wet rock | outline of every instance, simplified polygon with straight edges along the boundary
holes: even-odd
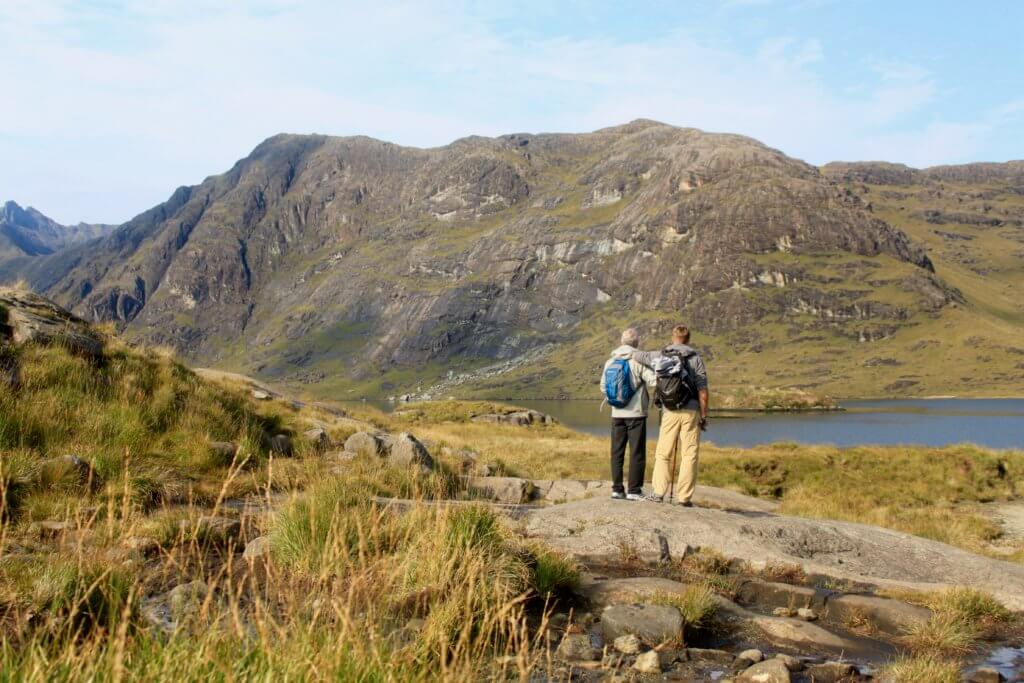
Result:
[[[567,661],[597,661],[600,657],[599,651],[591,645],[589,636],[585,634],[570,633],[564,636],[559,644],[556,653],[559,657]]]
[[[620,636],[630,634],[637,636],[644,643],[652,647],[668,642],[682,643],[684,622],[678,609],[668,606],[639,604],[641,605],[613,605],[604,609],[601,615],[601,625],[605,641],[612,642]]]
[[[384,440],[380,435],[374,434],[367,432],[356,432],[347,439],[343,450],[356,453],[383,456],[387,455],[388,450]]]
[[[777,659],[770,659],[754,664],[740,673],[736,678],[736,683],[790,683],[792,679],[789,670],[784,663]]]
[[[708,662],[724,666],[730,665],[735,659],[733,655],[726,651],[717,649],[687,648],[686,653],[688,659],[693,661]]]
[[[476,497],[507,504],[521,504],[530,500],[533,493],[533,484],[530,480],[512,477],[468,477],[467,482],[467,490]]]
[[[266,536],[260,536],[249,541],[246,545],[243,552],[242,558],[250,562],[254,562],[269,559],[271,551],[271,545],[270,538]]]
[[[96,491],[103,487],[103,480],[90,463],[73,454],[43,460],[39,465],[38,479],[43,487],[66,486],[77,486],[86,487],[90,490]]]
[[[400,466],[417,466],[425,470],[431,470],[435,469],[435,463],[424,445],[409,433],[402,433],[390,440],[387,457],[390,463]]]
[[[806,673],[815,683],[840,683],[849,678],[857,676],[859,672],[856,667],[848,663],[836,662],[826,662],[808,667]]]
[[[288,434],[277,434],[267,440],[266,447],[272,453],[282,456],[290,456],[294,453],[291,438]]]
[[[745,659],[752,663],[756,663],[761,662],[764,658],[762,651],[757,649],[748,649],[739,653],[738,657]]]
[[[965,679],[967,683],[1002,683],[1007,680],[1003,674],[995,668],[987,667],[980,667],[968,673]]]
[[[614,649],[623,654],[630,655],[634,655],[639,653],[641,649],[641,642],[634,634],[626,634],[615,638],[613,645]]]
[[[639,672],[652,674],[661,673],[662,668],[658,652],[653,649],[639,655],[636,659],[632,668]]]

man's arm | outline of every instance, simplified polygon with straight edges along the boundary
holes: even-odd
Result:
[[[706,368],[702,359],[698,354],[692,357],[691,368],[694,382],[698,391],[698,398],[699,402],[701,427],[705,428],[707,419],[709,404],[709,399],[708,382]]]
[[[632,359],[644,366],[649,368],[653,367],[654,361],[663,354],[659,351],[646,351],[634,350],[632,353]]]

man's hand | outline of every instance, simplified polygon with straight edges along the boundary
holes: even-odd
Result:
[[[702,431],[706,431],[708,422],[708,418],[706,415],[702,415],[699,420],[699,426]]]

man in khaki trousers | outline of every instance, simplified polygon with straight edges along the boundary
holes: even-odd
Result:
[[[685,507],[692,507],[691,501],[696,484],[699,456],[700,432],[706,428],[708,408],[708,384],[706,368],[700,355],[689,345],[690,333],[687,327],[680,325],[673,328],[672,343],[661,352],[634,352],[633,359],[652,368],[666,354],[676,353],[680,355],[691,387],[696,391],[696,395],[679,408],[674,410],[663,409],[656,453],[653,477],[654,494],[647,499],[656,502],[662,502],[673,478],[672,465],[673,453],[678,456],[679,468],[675,494],[676,502]]]

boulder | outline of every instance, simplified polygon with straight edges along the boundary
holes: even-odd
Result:
[[[998,670],[991,667],[980,667],[967,674],[965,679],[967,683],[1002,683],[1008,679]]]
[[[627,634],[615,638],[613,645],[614,649],[623,654],[630,655],[634,655],[639,653],[641,649],[641,641],[634,634]]]
[[[255,562],[268,559],[271,552],[271,545],[269,537],[265,536],[260,536],[248,542],[245,547],[242,556],[246,560],[250,562]]]
[[[294,453],[291,438],[288,434],[278,434],[267,439],[266,446],[271,453],[282,456],[290,456]]]
[[[522,410],[505,413],[492,413],[475,416],[471,418],[471,422],[484,423],[506,424],[518,426],[528,426],[536,424],[555,424],[556,420],[552,417],[538,411],[530,410]]]
[[[100,358],[103,352],[103,341],[101,336],[86,322],[42,296],[20,289],[0,286],[0,308],[6,309],[6,320],[0,328],[0,335],[8,337],[16,345],[31,343],[63,346],[71,352],[93,360]]]
[[[604,609],[601,615],[601,627],[606,642],[612,642],[620,636],[631,634],[636,636],[647,645],[654,647],[667,642],[682,643],[684,623],[681,613],[675,607],[656,605],[638,604],[634,605],[613,605]]]
[[[642,673],[654,674],[661,673],[662,668],[658,652],[654,650],[650,650],[637,656],[632,669]]]
[[[366,432],[357,432],[346,439],[343,450],[356,453],[383,456],[387,455],[388,451],[387,447],[383,438],[379,435]]]
[[[323,450],[329,446],[329,437],[325,429],[321,426],[317,426],[303,432],[304,439],[309,442],[318,450]]]
[[[859,672],[856,667],[849,663],[837,662],[831,661],[807,667],[806,674],[810,679],[816,683],[840,683],[846,680],[857,676]]]
[[[387,458],[390,463],[401,466],[417,466],[425,470],[434,470],[435,462],[425,447],[412,435],[408,433],[402,433],[388,441],[389,446]]]
[[[796,617],[805,621],[814,621],[818,619],[818,614],[813,609],[809,608],[798,608]]]
[[[686,589],[686,584],[674,580],[656,577],[637,577],[610,579],[597,578],[589,574],[584,574],[575,590],[578,595],[586,599],[591,605],[600,607],[615,604],[628,604],[644,602],[661,593],[680,593]]]
[[[736,678],[736,683],[790,683],[792,679],[789,670],[782,661],[775,659],[769,659],[752,665],[740,673]]]
[[[473,496],[507,504],[521,504],[530,500],[533,493],[533,484],[530,480],[513,477],[468,477],[467,482],[467,489]]]
[[[755,649],[748,649],[739,653],[738,657],[748,660],[751,664],[760,662],[765,658],[761,650]]]
[[[588,494],[588,482],[576,480],[534,480],[534,498],[552,503],[562,503],[586,498]]]
[[[556,655],[562,659],[568,661],[595,661],[599,659],[600,655],[597,649],[592,646],[588,635],[582,634],[571,633],[565,635],[562,639],[556,651]]]
[[[798,672],[804,670],[804,663],[796,657],[785,654],[778,654],[774,657],[784,664],[790,672]]]
[[[233,442],[211,441],[209,444],[210,452],[217,456],[220,461],[226,464],[230,464],[237,455],[239,448],[238,444]]]
[[[66,485],[87,487],[94,492],[103,487],[103,480],[90,463],[72,454],[43,460],[39,465],[38,478],[40,484],[47,487]]]
[[[737,591],[736,600],[739,604],[746,606],[756,606],[760,608],[785,608],[795,612],[799,608],[810,607],[821,610],[824,606],[829,594],[825,591],[809,587],[773,582],[764,581],[757,579],[749,579],[742,582]]]

